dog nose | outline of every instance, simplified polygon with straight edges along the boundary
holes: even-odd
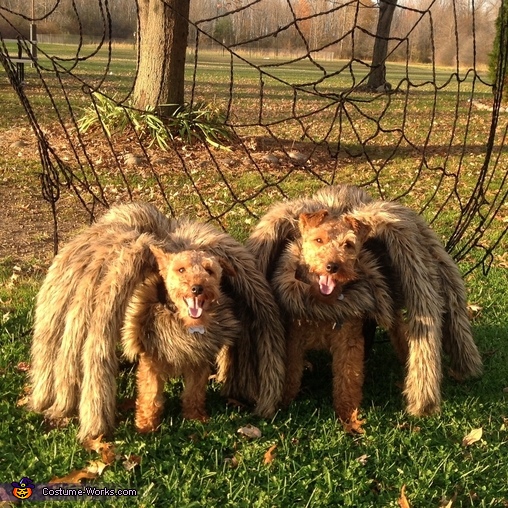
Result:
[[[197,296],[203,293],[203,286],[201,285],[193,285],[191,288],[192,294]]]
[[[334,262],[331,262],[327,264],[326,267],[327,272],[332,274],[337,273],[338,269],[339,271],[339,266],[338,264]]]

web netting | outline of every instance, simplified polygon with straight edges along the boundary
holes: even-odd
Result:
[[[457,261],[464,261],[465,271],[481,266],[488,272],[495,249],[504,249],[508,227],[507,111],[502,102],[507,47],[501,43],[496,76],[488,73],[488,56],[492,48],[499,2],[466,0],[390,1],[395,6],[387,43],[381,82],[372,83],[373,74],[380,68],[372,62],[381,4],[368,0],[282,0],[192,1],[189,22],[186,63],[185,100],[196,109],[211,103],[232,135],[227,150],[195,139],[190,145],[177,135],[162,146],[138,129],[131,117],[121,130],[113,131],[101,121],[85,132],[78,127],[86,111],[100,119],[112,105],[130,109],[139,55],[137,43],[144,33],[135,33],[138,10],[135,0],[55,0],[30,10],[25,1],[0,4],[0,59],[38,139],[43,197],[51,204],[57,228],[61,196],[70,194],[93,218],[101,209],[121,200],[155,201],[174,215],[187,215],[214,221],[237,236],[242,237],[273,201],[309,194],[323,185],[350,182],[366,188],[374,197],[399,200],[420,212],[442,234],[447,248]],[[22,76],[13,55],[17,50],[32,59]],[[37,54],[27,32],[31,23],[37,25]],[[129,39],[120,40],[116,34],[133,29]],[[55,35],[59,29],[74,35]]]

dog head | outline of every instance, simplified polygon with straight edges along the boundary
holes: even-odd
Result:
[[[211,314],[218,304],[221,296],[220,282],[223,274],[234,275],[234,271],[227,261],[223,259],[200,250],[188,250],[175,253],[168,253],[155,246],[151,246],[150,249],[155,257],[160,275],[164,281],[169,298],[176,308],[178,315],[185,325],[190,328],[204,328],[208,325]]]
[[[302,240],[302,260],[307,267],[312,279],[311,283],[317,295],[326,298],[338,297],[342,291],[342,287],[345,283],[355,280],[357,276],[356,271],[357,260],[362,247],[370,232],[371,227],[350,216],[333,216],[326,209],[311,213],[302,213],[299,218],[299,228]]]

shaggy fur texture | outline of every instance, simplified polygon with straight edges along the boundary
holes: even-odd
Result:
[[[245,248],[229,236],[209,226],[189,221],[171,221],[149,204],[128,204],[111,209],[105,216],[66,245],[54,260],[37,298],[33,341],[31,379],[32,385],[31,408],[51,418],[60,418],[78,412],[80,421],[79,440],[109,432],[114,427],[117,365],[116,348],[124,322],[127,305],[135,291],[154,274],[159,274],[154,245],[174,254],[185,251],[199,251],[218,260],[225,260],[236,275],[222,277],[221,290],[235,302],[236,320],[241,323],[241,339],[230,346],[224,360],[224,391],[227,395],[247,399],[257,404],[256,411],[263,416],[272,415],[281,399],[284,377],[284,338],[277,308],[266,281],[256,268],[254,259]],[[224,344],[230,344],[229,332],[225,332]],[[154,319],[155,327],[165,322]],[[141,371],[147,363],[143,359]]]
[[[149,247],[158,238],[164,238],[173,228],[173,223],[151,205],[131,204],[113,209],[67,244],[55,258],[37,296],[31,358],[32,366],[30,372],[32,391],[30,402],[32,409],[54,419],[72,415],[78,410],[81,424],[79,438],[105,433],[114,426],[115,406],[104,402],[115,396],[117,366],[116,343],[119,337],[128,298],[138,283],[156,269]]]
[[[184,386],[182,397],[183,417],[190,419],[206,420],[208,416],[205,406],[205,396],[208,379],[217,360],[218,376],[221,380],[227,378],[227,353],[223,349],[232,346],[241,339],[241,326],[233,313],[233,302],[219,289],[223,270],[218,259],[201,251],[183,251],[175,254],[167,253],[156,247],[152,247],[161,274],[152,274],[137,287],[128,305],[122,335],[122,344],[125,356],[132,361],[139,359],[137,374],[136,427],[141,432],[153,431],[158,427],[163,409],[163,390],[165,380],[172,377],[183,376]]]
[[[453,368],[461,378],[481,373],[481,359],[473,340],[467,315],[465,289],[457,267],[436,236],[420,216],[402,205],[372,200],[365,192],[353,186],[325,187],[313,196],[276,205],[269,210],[256,227],[247,243],[248,248],[254,253],[261,269],[269,278],[282,310],[289,322],[289,347],[298,333],[294,331],[294,323],[303,320],[318,323],[320,328],[360,317],[372,318],[389,331],[392,341],[406,367],[405,394],[409,412],[418,416],[438,411],[441,402],[442,346],[450,355]],[[316,247],[316,237],[325,239],[326,248]],[[353,326],[354,341],[358,342],[358,326]],[[306,333],[308,345],[314,340]],[[308,285],[301,282],[307,276]],[[332,305],[323,306],[327,299]]]
[[[342,248],[352,240],[354,234],[348,227],[344,232],[344,236],[336,235],[337,231],[325,231],[322,227],[333,227],[341,213],[349,210],[368,198],[363,192],[354,188],[349,192],[341,188],[339,196],[327,196],[322,200],[296,200],[293,213],[293,202],[277,205],[262,218],[247,243],[248,247],[253,251],[260,266],[270,276],[273,289],[286,321],[288,359],[284,400],[287,405],[297,394],[301,381],[305,351],[311,349],[326,349],[332,353],[334,384],[333,391],[334,407],[338,417],[346,423],[360,404],[363,380],[364,345],[363,324],[370,319],[374,319],[387,329],[391,329],[396,312],[392,294],[387,281],[386,274],[375,255],[369,249],[362,249],[360,238],[350,251]],[[329,251],[335,253],[333,258],[321,259],[314,234],[318,229],[322,234],[322,239],[333,240],[328,245]],[[317,272],[317,266],[323,262],[325,266],[331,264],[326,282],[331,290],[322,292],[323,280]],[[322,208],[327,205],[333,206],[334,214],[327,218],[325,226],[323,220],[329,213]],[[286,236],[282,238],[276,233],[280,229]],[[339,283],[331,287],[331,277]]]
[[[406,315],[405,322],[399,321],[399,328],[407,327],[407,373],[404,390],[410,414],[430,414],[440,409],[441,364],[442,346],[450,358],[451,367],[456,377],[463,378],[478,376],[482,373],[482,360],[473,338],[467,311],[467,302],[465,286],[457,266],[445,249],[437,236],[417,213],[397,203],[377,201],[354,210],[347,216],[371,228],[370,235],[382,241],[391,260],[402,291]]]

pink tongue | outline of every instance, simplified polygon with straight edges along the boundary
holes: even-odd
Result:
[[[330,295],[333,291],[336,285],[332,277],[328,275],[321,275],[319,278],[319,288],[321,293],[325,295]]]
[[[197,298],[186,298],[185,300],[188,306],[188,310],[190,317],[194,318],[198,318],[202,315],[203,309],[200,303]]]

